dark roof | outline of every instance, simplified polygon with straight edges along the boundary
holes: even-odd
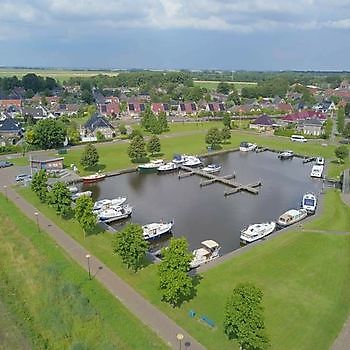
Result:
[[[21,132],[22,130],[21,124],[12,118],[10,117],[0,121],[0,132],[6,133],[7,132],[12,133],[17,132]]]
[[[90,130],[93,131],[98,128],[109,128],[114,129],[114,128],[109,121],[104,118],[101,114],[97,113],[96,113],[84,124],[85,128]]]
[[[40,118],[42,118],[44,115],[43,109],[39,107],[34,108],[30,107],[23,107],[22,110],[22,116],[31,116],[35,118],[35,117]]]
[[[273,121],[271,117],[265,114],[260,116],[257,119],[252,122],[252,124],[259,125],[267,126],[271,126],[273,125]]]
[[[304,126],[321,126],[324,124],[318,119],[307,119],[309,120],[305,120],[301,122],[301,125]]]

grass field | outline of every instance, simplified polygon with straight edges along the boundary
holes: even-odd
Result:
[[[59,81],[62,82],[70,78],[79,77],[89,77],[94,76],[99,74],[103,74],[113,76],[119,75],[117,72],[94,70],[83,70],[49,69],[32,69],[0,68],[0,77],[9,77],[16,76],[19,78],[29,73],[34,73],[37,75],[45,77],[50,77],[54,78]]]
[[[221,81],[201,81],[197,80],[199,81],[194,81],[194,86],[198,86],[202,88],[205,88],[209,90],[216,90],[217,87],[220,82]],[[234,84],[235,88],[240,91],[243,87],[257,86],[256,85],[258,84],[254,82],[240,82],[224,81],[229,84]]]
[[[1,269],[0,274],[1,298],[16,319],[20,320],[21,329],[31,341],[34,348],[45,349],[166,349],[165,344],[155,334],[132,315],[110,294],[96,280],[89,280],[86,273],[64,254],[60,248],[51,241],[45,232],[38,233],[35,223],[27,219],[13,204],[6,201],[4,196],[0,196],[0,219],[2,223],[0,230],[1,245],[0,250],[0,259]]]
[[[244,281],[253,282],[265,292],[264,304],[266,311],[266,322],[273,349],[328,349],[340,330],[350,310],[350,296],[348,292],[350,285],[350,236],[344,236],[306,232],[288,232],[253,248],[248,252],[234,258],[203,274],[195,298],[178,309],[174,309],[159,301],[160,295],[157,286],[157,266],[150,265],[136,274],[130,273],[122,266],[119,258],[111,255],[111,245],[112,235],[108,233],[90,236],[84,240],[82,231],[73,221],[66,222],[58,218],[52,209],[40,204],[29,189],[20,189],[20,193],[77,240],[147,298],[176,321],[209,349],[220,349],[234,348],[225,337],[222,328],[224,303],[228,294],[237,283]],[[342,224],[335,228],[345,230],[348,226],[348,208],[341,203],[338,192],[328,192],[325,198],[325,214],[305,228],[334,229],[329,223],[333,213]],[[213,331],[199,321],[188,316],[189,310],[195,310],[198,315],[205,315],[216,322],[216,327]],[[332,213],[327,212],[328,208],[337,208]]]

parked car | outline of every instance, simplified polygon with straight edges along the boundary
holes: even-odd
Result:
[[[17,183],[18,182],[23,181],[27,181],[32,179],[32,176],[28,174],[21,174],[17,175],[15,179]]]
[[[13,163],[12,163],[8,161],[0,161],[0,168],[4,168],[8,167],[13,166]]]
[[[341,140],[340,139],[339,143],[344,144],[350,144],[350,139],[346,138]]]

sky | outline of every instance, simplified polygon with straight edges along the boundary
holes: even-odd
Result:
[[[350,0],[103,0],[0,0],[0,66],[52,67],[124,69],[136,68],[149,69],[195,69],[242,70],[350,70]]]

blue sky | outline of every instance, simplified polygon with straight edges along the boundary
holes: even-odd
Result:
[[[106,0],[102,2],[89,0],[0,0],[0,65],[7,66],[79,67],[88,68],[214,69],[281,70],[350,70],[350,0],[173,0]]]

